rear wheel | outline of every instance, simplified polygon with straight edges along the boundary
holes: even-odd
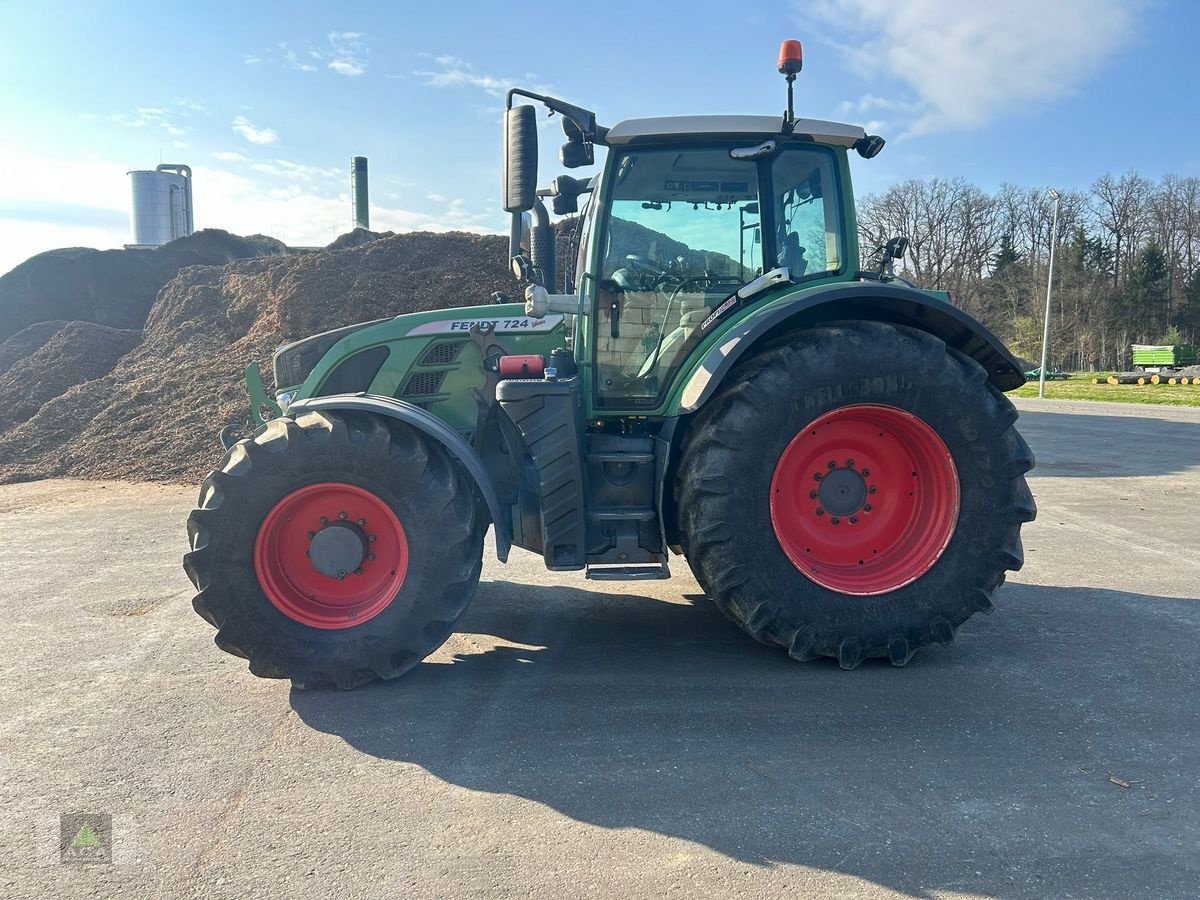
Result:
[[[681,462],[678,505],[688,560],[702,586],[724,612],[760,641],[785,647],[794,658],[834,657],[847,669],[872,656],[903,665],[917,648],[934,641],[949,644],[960,625],[975,612],[992,609],[991,595],[1008,570],[1022,566],[1020,528],[1036,511],[1023,474],[1033,466],[1033,455],[1013,426],[1017,413],[979,365],[928,334],[901,326],[857,322],[796,332],[741,366],[693,423]]]
[[[440,446],[406,426],[370,416],[333,413],[278,419],[228,451],[222,465],[203,482],[199,506],[187,521],[192,550],[185,558],[185,569],[199,592],[192,603],[198,613],[217,628],[216,643],[227,652],[248,659],[252,673],[266,677],[290,677],[298,687],[336,686],[343,688],[402,674],[444,642],[468,605],[480,573],[484,527],[470,481]]]

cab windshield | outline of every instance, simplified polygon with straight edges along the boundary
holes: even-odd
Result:
[[[704,323],[736,290],[770,268],[787,265],[793,281],[840,272],[843,253],[832,152],[811,146],[784,148],[771,159],[757,162],[731,159],[730,147],[654,149],[625,152],[616,158],[598,282],[595,333],[598,401],[603,405],[653,405],[667,389],[677,370],[705,331]]]

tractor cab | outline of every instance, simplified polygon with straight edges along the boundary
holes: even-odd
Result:
[[[694,349],[723,321],[782,287],[833,283],[856,278],[858,250],[847,150],[853,148],[868,159],[882,150],[883,140],[855,126],[794,117],[790,83],[798,66],[798,57],[780,59],[780,70],[789,77],[789,110],[782,116],[683,116],[625,120],[607,128],[596,124],[594,114],[557,99],[515,89],[509,92],[505,138],[505,207],[514,217],[512,252],[518,277],[526,281],[527,310],[532,316],[551,311],[580,316],[571,339],[577,363],[591,374],[588,408],[601,414],[613,411],[661,411]],[[567,138],[559,157],[568,168],[594,162],[596,144],[609,149],[601,175],[589,180],[559,176],[548,189],[538,190],[535,106],[513,104],[521,95],[539,101],[561,117]],[[574,235],[577,250],[574,272],[556,274],[544,197],[551,198],[555,212],[578,213],[580,196],[586,196]],[[532,258],[525,258],[520,241],[522,217],[533,213]]]
[[[845,158],[831,146],[778,134],[779,120],[762,117],[681,118],[626,121],[609,130],[610,160],[582,231],[579,288],[589,315],[586,339],[593,362],[597,408],[656,407],[703,336],[740,302],[725,304],[742,290],[746,301],[766,295],[770,287],[844,278],[853,211],[844,209]],[[745,288],[774,272],[751,293]],[[829,132],[827,123],[805,123]]]

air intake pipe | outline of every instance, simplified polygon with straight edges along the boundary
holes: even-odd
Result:
[[[549,219],[549,214],[543,202],[539,197],[532,208],[534,219],[531,234],[531,263],[541,273],[542,283],[549,291],[554,292],[556,288],[556,243],[555,230]]]

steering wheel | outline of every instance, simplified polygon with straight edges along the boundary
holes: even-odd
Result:
[[[627,254],[625,259],[629,267],[634,271],[640,274],[657,276],[663,274],[663,270],[641,257],[635,254]]]

